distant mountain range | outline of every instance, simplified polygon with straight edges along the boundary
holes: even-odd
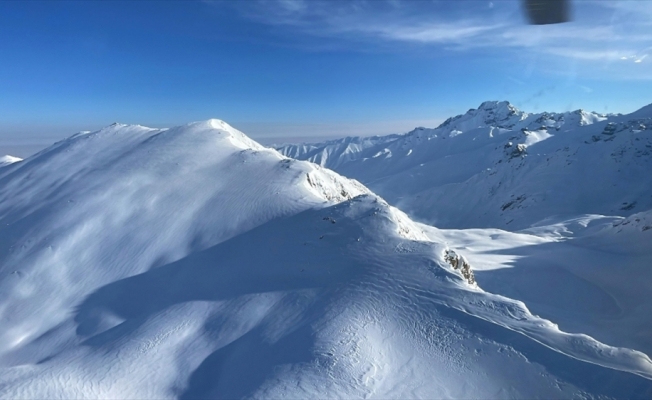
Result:
[[[450,118],[435,129],[418,128],[406,134],[363,138],[347,138],[320,143],[287,145],[277,148],[285,156],[311,161],[358,180],[417,220],[433,224],[441,228],[497,228],[523,229],[532,225],[581,214],[594,214],[628,216],[637,212],[652,209],[651,175],[652,167],[652,104],[628,115],[607,115],[581,110],[562,113],[545,112],[533,114],[520,111],[508,102],[488,101],[462,115]]]

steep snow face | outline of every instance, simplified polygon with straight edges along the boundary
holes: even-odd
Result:
[[[444,245],[432,241],[422,227],[359,184],[308,162],[291,160],[256,143],[221,121],[213,120],[162,130],[116,124],[96,132],[76,135],[0,173],[0,398],[72,398],[359,397],[496,398],[605,396],[646,398],[651,392],[652,362],[644,353],[601,343],[585,335],[563,333],[551,322],[532,315],[523,303],[485,292],[470,281],[470,269]]]
[[[478,109],[450,119],[435,129],[418,128],[407,134],[369,147],[344,161],[330,161],[325,164],[344,175],[357,179],[415,218],[443,227],[491,227],[522,229],[552,216],[564,218],[579,214],[628,215],[652,207],[652,194],[647,176],[652,158],[652,121],[645,108],[630,115],[603,115],[580,110],[564,113],[526,114],[506,102],[485,102]],[[327,152],[335,145],[325,144],[312,152]]]
[[[0,157],[0,167],[12,164],[17,162],[22,161],[22,159],[17,157],[14,157],[9,155],[5,155],[5,156]]]

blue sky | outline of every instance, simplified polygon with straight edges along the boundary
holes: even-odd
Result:
[[[563,111],[580,108],[603,112],[630,112],[652,101],[652,15],[652,1],[573,1],[573,22],[546,26],[526,25],[519,1],[298,0],[169,1],[1,1],[0,11],[0,154],[6,146],[37,145],[83,130],[94,130],[116,121],[162,127],[215,117],[226,121],[255,138],[268,142],[270,137],[386,134],[407,131],[418,125],[433,126],[448,117],[478,106],[483,100],[508,100],[524,111]]]

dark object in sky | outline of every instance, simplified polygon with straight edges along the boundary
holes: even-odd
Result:
[[[551,24],[567,22],[570,20],[569,11],[569,0],[523,0],[527,15],[531,24],[538,25]]]

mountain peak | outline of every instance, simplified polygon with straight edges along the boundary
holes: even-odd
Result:
[[[192,127],[210,129],[215,129],[225,131],[229,131],[235,129],[224,121],[216,118],[210,118],[210,119],[192,122],[183,126]]]
[[[516,110],[516,106],[515,108],[509,101],[485,101],[479,106],[478,110],[490,110],[501,109],[506,108],[512,110]]]
[[[250,148],[255,150],[259,150],[265,148],[263,146],[243,133],[222,120],[214,118],[194,122],[178,127],[169,129],[176,132],[184,132],[184,134],[193,132],[200,133],[217,133],[226,138],[230,138],[232,143],[237,146],[243,148]]]
[[[478,110],[485,111],[506,117],[509,117],[516,114],[521,111],[518,109],[508,101],[485,101],[479,106]]]
[[[231,127],[227,123],[222,120],[214,118],[204,121],[211,126],[218,129],[226,127]]]
[[[519,110],[507,101],[486,101],[480,104],[479,109],[471,109],[464,114],[455,116],[444,121],[438,128],[444,128],[447,130],[457,130],[464,131],[483,126],[491,126],[509,128],[522,119],[526,114]]]

